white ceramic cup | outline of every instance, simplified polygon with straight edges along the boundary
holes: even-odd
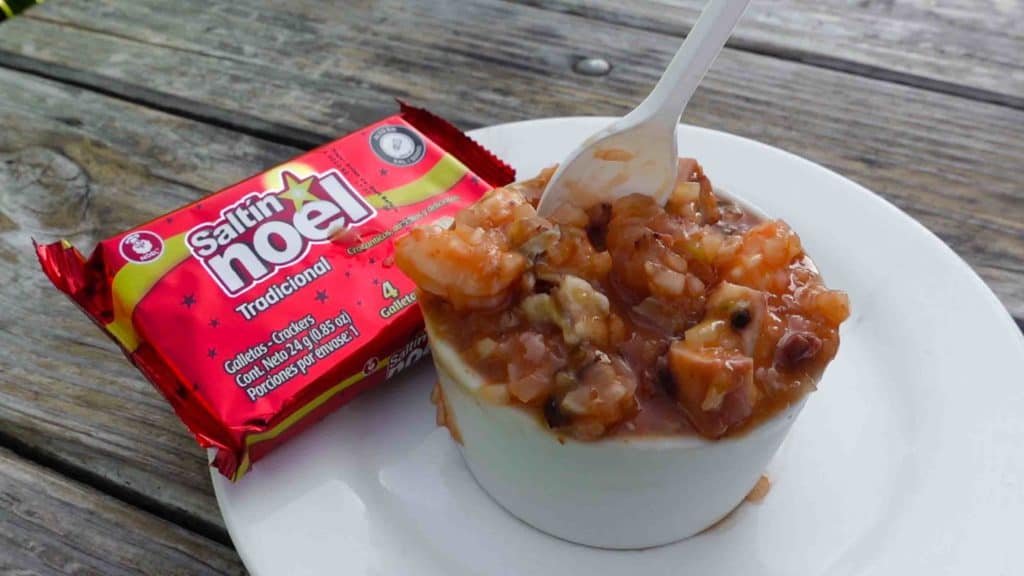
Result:
[[[714,441],[693,437],[613,438],[587,442],[560,438],[535,418],[519,407],[487,403],[476,392],[484,382],[461,358],[455,349],[437,337],[428,317],[427,325],[435,366],[450,415],[462,438],[461,453],[480,486],[509,512],[538,529],[565,540],[602,548],[633,549],[662,545],[692,536],[717,522],[740,503],[757,482],[803,406],[802,400],[742,435]]]

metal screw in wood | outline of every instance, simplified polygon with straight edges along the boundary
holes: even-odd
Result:
[[[577,61],[573,68],[576,73],[587,76],[603,76],[608,74],[612,68],[611,64],[606,60],[602,58],[584,58]]]

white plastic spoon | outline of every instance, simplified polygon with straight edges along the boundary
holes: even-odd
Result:
[[[691,31],[648,97],[629,114],[589,138],[562,162],[542,195],[538,209],[541,216],[549,216],[562,204],[569,203],[584,208],[634,193],[650,195],[659,203],[664,203],[675,184],[678,167],[676,129],[684,109],[699,83],[722,48],[750,0],[710,0]]]

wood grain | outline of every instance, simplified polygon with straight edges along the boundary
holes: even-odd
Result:
[[[728,45],[733,47],[944,92],[1024,108],[1024,2],[993,0],[898,0],[758,0],[751,3]],[[662,33],[678,35],[689,31],[707,0],[641,0],[630,2],[611,0],[515,0],[525,4]]]
[[[83,247],[298,153],[284,142],[309,147],[392,112],[394,95],[431,107],[466,128],[539,116],[623,113],[646,92],[678,44],[679,38],[495,0],[349,3],[342,10],[309,0],[278,3],[247,0],[232,3],[62,0],[6,24],[0,37],[0,64],[29,71],[32,75],[0,70],[0,310],[0,434],[130,500],[222,539],[226,538],[210,489],[203,455],[162,400],[98,331],[46,283],[30,252],[29,239],[51,240],[64,235]],[[1017,318],[1024,318],[1024,180],[1018,168],[1024,153],[1024,111],[736,50],[724,51],[688,111],[687,121],[759,139],[821,162],[885,195],[942,236],[985,277]],[[606,78],[578,77],[571,72],[573,62],[589,54],[607,57],[615,68]]]
[[[246,573],[234,551],[95,491],[20,458],[9,451],[0,449],[0,573],[21,576],[79,575],[114,576],[140,575],[189,576],[231,574],[239,575]]]
[[[0,197],[0,434],[37,454],[175,520],[228,541],[210,488],[205,456],[164,401],[89,320],[50,285],[37,264],[30,240],[49,242],[64,237],[88,251],[96,241],[165,212],[295,154],[296,150],[18,73],[0,70]]]
[[[200,0],[176,1],[173,10],[159,0],[142,0],[130,3],[71,0],[47,5],[8,27],[0,41],[0,62],[60,77],[54,66],[75,70],[75,82],[240,129],[287,126],[298,143],[311,145],[391,112],[393,96],[414,100],[468,127],[541,116],[621,113],[643,97],[678,44],[679,38],[496,0],[350,3],[341,10],[313,0],[276,3],[254,0],[212,5]],[[735,50],[724,50],[687,111],[686,121],[759,139],[820,162],[882,194],[915,216],[957,250],[989,282],[1015,316],[1024,318],[1024,180],[1017,166],[1024,153],[1024,111]],[[579,77],[570,70],[578,57],[605,56],[615,67],[607,77]]]

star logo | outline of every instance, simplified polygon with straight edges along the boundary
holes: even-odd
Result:
[[[212,358],[216,357],[217,353],[216,349],[212,348],[211,347],[208,351],[208,358]]]
[[[296,211],[300,210],[305,202],[310,202],[319,200],[309,190],[314,178],[311,176],[301,180],[296,176],[290,172],[283,172],[282,174],[285,190],[279,194],[279,198],[287,199],[292,201]]]
[[[322,304],[328,300],[327,290],[318,290],[316,294],[315,299]]]
[[[215,319],[211,319],[209,323],[210,327],[214,328],[218,327],[220,323],[218,319],[214,318]]]
[[[189,308],[196,303],[196,299],[194,294],[188,294],[183,298],[182,303],[185,307]]]

